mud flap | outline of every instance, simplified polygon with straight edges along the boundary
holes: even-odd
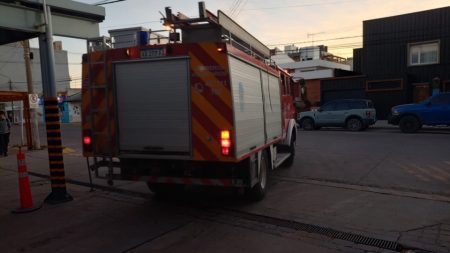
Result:
[[[259,182],[259,172],[261,156],[261,151],[256,154],[253,154],[253,155],[249,157],[248,165],[249,173],[249,184],[250,188],[251,188]]]

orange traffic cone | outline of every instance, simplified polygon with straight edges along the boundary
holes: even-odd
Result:
[[[19,150],[17,154],[18,168],[19,178],[19,184],[20,200],[21,204],[20,208],[16,209],[11,212],[16,213],[22,213],[31,212],[40,208],[41,206],[37,207],[34,207],[30,188],[30,184],[28,175],[27,168],[25,161],[25,154],[21,151],[20,147]]]

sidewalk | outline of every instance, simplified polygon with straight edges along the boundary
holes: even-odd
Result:
[[[74,197],[74,201],[55,206],[47,205],[33,213],[22,215],[13,215],[9,212],[19,205],[17,174],[16,148],[11,148],[9,157],[0,157],[0,252],[51,252],[55,251],[74,252],[124,252],[132,245],[142,242],[195,220],[191,217],[180,214],[180,209],[176,212],[172,209],[151,200],[152,195],[145,184],[141,182],[115,181],[114,189],[141,193],[138,197],[99,190],[89,193],[89,187],[78,185],[76,182],[89,183],[86,161],[81,152],[81,144],[74,138],[63,139],[64,149],[64,160],[68,192]],[[377,202],[380,206],[373,206],[379,216],[397,215],[400,223],[410,223],[413,229],[402,232],[398,240],[407,245],[430,249],[436,252],[447,252],[441,245],[450,246],[450,220],[441,220],[435,226],[428,226],[433,219],[418,215],[422,213],[437,214],[447,209],[448,203],[431,202],[370,193],[363,193],[370,196],[408,203],[411,208],[415,202],[430,209],[410,209],[400,210],[383,205],[381,200]],[[48,154],[46,149],[34,151],[25,151],[28,170],[34,176],[30,176],[33,199],[36,205],[40,205],[51,190],[49,182],[45,177],[49,175]],[[301,184],[295,193],[288,196],[284,194],[283,189],[288,186],[281,183],[270,192],[266,202],[272,211],[273,203],[290,205],[296,201],[302,202],[305,207],[317,205],[318,198],[309,199],[304,195],[313,191],[311,185]],[[223,243],[221,235],[235,235],[234,231],[219,231],[216,223],[202,224],[192,232],[187,225],[186,233],[203,231],[203,236],[191,241],[215,239]],[[316,196],[327,196],[338,199],[355,193],[349,190],[335,189],[331,191],[325,187],[315,186]],[[327,225],[330,218],[324,217],[319,213],[310,219],[300,220],[307,223]],[[63,128],[63,136],[77,136],[79,132],[79,125],[68,125]],[[170,240],[189,240],[190,237],[182,234],[170,234]],[[93,178],[93,183],[103,187],[108,187],[106,180]],[[241,231],[243,237],[249,238],[249,233],[258,238],[262,235],[251,231]],[[332,227],[346,231],[347,227],[341,222]],[[377,233],[363,227],[359,229],[366,234]],[[376,125],[380,127],[387,127],[387,121],[379,121]],[[293,247],[292,241],[285,241],[284,247]],[[367,227],[371,226],[369,217],[359,216],[361,220],[369,219]],[[261,202],[248,207],[262,208]],[[270,197],[277,198],[277,202],[269,203]],[[346,211],[356,212],[364,206]],[[126,244],[118,238],[128,237]],[[212,251],[218,249],[211,245],[208,249]],[[177,250],[181,250],[185,244],[181,244]],[[271,241],[276,245],[282,241]],[[414,224],[424,224],[423,228]],[[196,248],[192,247],[190,252],[194,252]],[[440,206],[438,210],[434,210],[435,206]],[[415,220],[410,217],[421,217]],[[243,252],[244,247],[237,251]],[[395,229],[397,224],[391,224]],[[271,237],[266,240],[276,240]]]
[[[398,129],[398,126],[393,125],[389,124],[387,120],[377,120],[377,121],[373,126],[372,124],[371,128],[390,129]]]
[[[325,242],[325,246],[317,239],[302,236],[298,238],[263,232],[243,227],[236,221],[229,224],[201,218],[201,209],[186,207],[170,202],[153,201],[145,184],[124,182],[114,185],[120,189],[129,189],[143,193],[142,197],[97,190],[90,192],[88,187],[84,187],[71,183],[67,183],[67,190],[73,196],[74,200],[63,204],[55,205],[46,204],[40,209],[34,212],[25,214],[12,214],[11,211],[19,205],[15,154],[12,150],[10,156],[0,158],[0,252],[18,253],[23,252],[84,252],[88,253],[107,252],[205,252],[298,252],[299,248],[307,252],[327,253],[342,252],[363,253],[363,250],[351,248],[352,242],[343,242],[337,243]],[[68,180],[80,180],[87,183],[87,170],[83,164],[84,159],[77,151],[65,155],[66,174]],[[48,175],[47,150],[39,151],[26,151],[26,158],[30,172]],[[46,196],[50,193],[50,185],[48,180],[40,177],[30,176],[32,194],[35,205],[41,205]],[[105,180],[94,179],[94,183],[106,186]]]

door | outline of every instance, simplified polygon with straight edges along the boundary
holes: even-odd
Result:
[[[123,62],[115,64],[115,80],[118,117],[120,151],[122,155],[131,154],[189,156],[191,152],[191,136],[189,74],[189,58],[169,58],[145,61]]]
[[[320,107],[320,108],[316,113],[316,123],[323,126],[326,125],[333,125],[336,120],[335,110],[337,103],[338,102],[332,101]]]
[[[426,108],[425,112],[423,116],[425,123],[430,122],[428,123],[435,124],[446,124],[446,125],[450,124],[450,93],[446,93],[444,94],[440,94],[435,96],[431,98],[429,103],[426,104]]]
[[[414,85],[413,95],[414,103],[419,103],[427,99],[428,98],[430,93],[429,86],[428,84],[416,84],[418,85]]]

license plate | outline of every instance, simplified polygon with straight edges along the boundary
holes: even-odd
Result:
[[[148,49],[142,49],[140,50],[140,54],[141,58],[151,58],[165,56],[165,48],[152,48]]]

